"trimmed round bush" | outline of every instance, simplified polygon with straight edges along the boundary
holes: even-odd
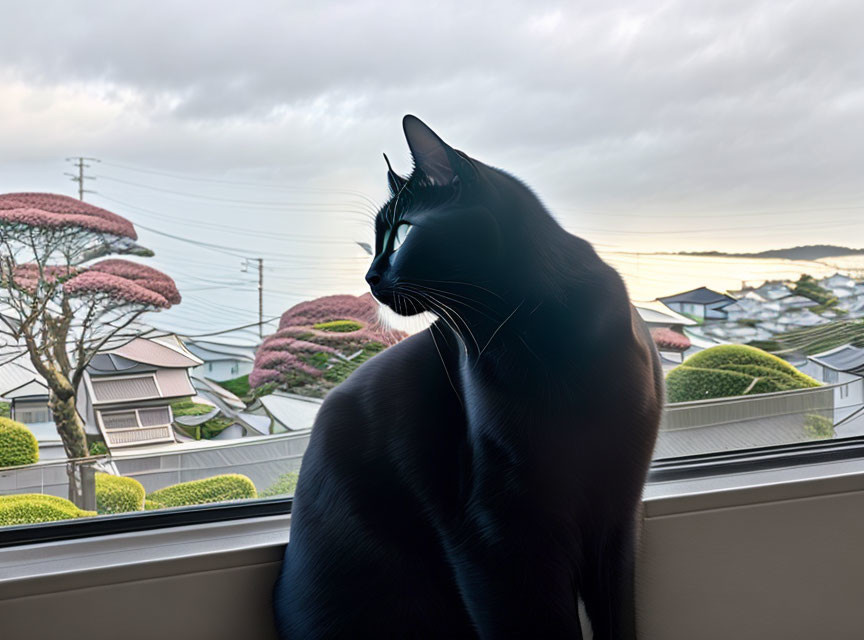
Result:
[[[38,442],[35,436],[25,425],[7,418],[0,418],[0,467],[18,466],[35,463],[39,461]]]
[[[165,507],[165,505],[161,503],[148,499],[144,499],[144,510],[157,510]]]
[[[142,510],[144,506],[145,492],[143,485],[134,478],[119,476],[98,472],[95,476],[95,486],[97,514],[105,514],[122,513]]]
[[[0,526],[7,526],[55,521],[91,516],[95,516],[97,512],[81,510],[70,501],[56,496],[37,494],[14,494],[16,495],[0,496]]]
[[[289,472],[279,476],[275,482],[267,489],[261,493],[261,497],[267,497],[285,495],[294,495],[299,477],[299,472]]]
[[[705,350],[691,356],[667,375],[667,400],[672,403],[742,395],[751,395],[821,386],[819,382],[800,372],[782,359],[750,346],[742,345],[720,345]]]
[[[246,476],[239,474],[225,474],[204,479],[181,483],[164,488],[151,493],[148,498],[167,507],[175,507],[243,499],[257,497],[257,491],[252,481]]]

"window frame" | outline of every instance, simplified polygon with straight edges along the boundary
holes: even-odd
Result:
[[[0,527],[0,548],[22,545],[52,542],[125,533],[278,515],[291,515],[293,496],[248,499],[242,502],[220,503],[109,515],[48,523]],[[647,480],[648,485],[691,480],[760,471],[770,471],[817,464],[864,459],[864,436],[853,436],[841,439],[779,445],[739,451],[715,452],[677,458],[660,459],[652,461]]]

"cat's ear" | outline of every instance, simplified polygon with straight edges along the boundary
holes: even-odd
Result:
[[[407,114],[403,119],[403,130],[415,164],[415,168],[421,172],[436,185],[450,185],[458,175],[458,170],[461,160],[457,153],[437,136],[431,129],[415,116]]]
[[[388,183],[392,196],[397,195],[402,188],[407,182],[407,180],[395,173],[385,152],[384,157],[388,170]]]

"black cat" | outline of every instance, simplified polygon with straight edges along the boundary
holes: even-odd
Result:
[[[392,197],[376,216],[376,254],[366,278],[376,298],[401,315],[430,311],[438,318],[429,330],[409,338],[370,360],[328,396],[316,420],[295,496],[290,539],[274,602],[279,630],[284,638],[581,638],[577,598],[583,599],[596,640],[635,638],[633,568],[640,496],[654,445],[663,399],[662,373],[651,337],[629,302],[623,281],[586,242],[564,231],[524,184],[451,148],[417,118],[407,115],[402,124],[416,166],[409,179],[388,171]]]

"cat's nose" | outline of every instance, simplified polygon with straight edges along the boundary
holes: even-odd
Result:
[[[376,273],[372,272],[368,272],[365,278],[368,284],[373,287],[379,284],[381,280],[380,276]]]

